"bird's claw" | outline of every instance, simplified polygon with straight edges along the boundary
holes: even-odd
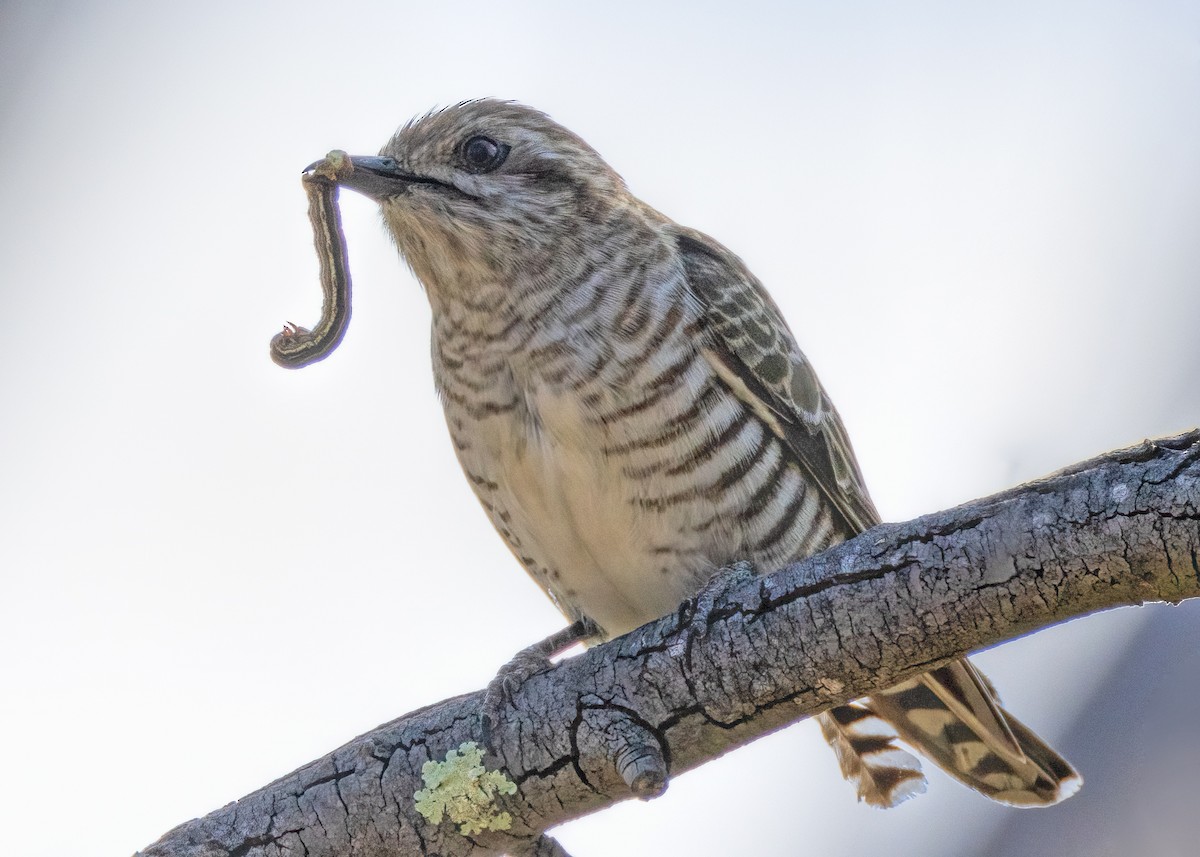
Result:
[[[541,648],[539,643],[517,653],[512,659],[502,666],[486,688],[482,704],[481,719],[481,733],[484,746],[491,750],[491,740],[494,726],[500,722],[503,709],[511,705],[518,690],[528,679],[552,666],[550,656]]]
[[[752,564],[747,561],[739,561],[718,570],[694,597],[694,606],[688,625],[688,637],[705,636],[708,632],[710,619],[716,604],[729,593],[756,578],[757,574]]]
[[[493,753],[492,738],[494,729],[502,720],[501,714],[506,707],[511,705],[520,687],[529,679],[552,666],[551,658],[579,642],[601,636],[602,632],[596,624],[589,619],[584,618],[545,639],[518,652],[511,660],[501,667],[486,689],[481,707],[481,735],[484,746]]]

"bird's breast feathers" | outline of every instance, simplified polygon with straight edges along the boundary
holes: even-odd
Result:
[[[525,390],[522,409],[479,423],[477,443],[464,457],[464,467],[484,470],[494,476],[476,488],[485,504],[493,506],[493,518],[519,558],[566,612],[587,614],[611,635],[622,633],[673,609],[688,594],[679,575],[647,574],[655,544],[674,542],[676,535],[661,517],[641,514],[628,479],[624,478],[617,463],[603,451],[611,434],[588,419],[576,398],[543,388]],[[495,520],[502,512],[507,521]]]
[[[450,423],[458,425],[456,449],[479,499],[519,560],[568,615],[587,615],[613,637],[670,612],[714,571],[712,540],[723,540],[717,526],[698,533],[698,525],[717,511],[703,497],[689,503],[655,504],[653,498],[668,495],[695,480],[694,471],[671,475],[681,456],[677,437],[670,436],[672,414],[685,409],[711,380],[709,368],[688,342],[662,349],[623,386],[599,384],[583,392],[573,383],[551,382],[534,374],[503,373],[495,382],[511,385],[514,407],[471,417],[458,411],[452,397],[444,397]],[[645,380],[677,372],[676,384],[647,407],[646,402],[654,393]]]

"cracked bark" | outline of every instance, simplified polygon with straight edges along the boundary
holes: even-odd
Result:
[[[1001,494],[906,523],[882,525],[832,550],[723,594],[695,633],[692,605],[532,678],[519,689],[505,721],[496,725],[486,767],[504,769],[519,789],[497,803],[515,819],[510,833],[464,837],[450,821],[434,826],[414,810],[413,792],[423,787],[420,767],[466,741],[479,741],[482,691],[450,699],[392,721],[234,803],[173,829],[139,854],[145,857],[257,857],[261,855],[462,855],[563,853],[541,831],[635,795],[652,798],[667,787],[666,775],[686,771],[768,732],[979,649],[1091,611],[1154,601],[1177,602],[1200,595],[1200,430],[1105,455]]]

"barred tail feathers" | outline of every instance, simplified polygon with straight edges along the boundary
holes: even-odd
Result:
[[[880,808],[890,808],[926,790],[926,782],[918,759],[895,745],[895,731],[862,704],[852,703],[820,714],[816,718],[825,739],[834,751],[844,778],[856,788],[859,800]]]
[[[989,682],[966,660],[961,660],[871,696],[865,704],[894,728],[901,739],[965,785],[994,800],[1017,807],[1049,806],[1074,794],[1083,782],[1073,767],[1019,721],[1002,709]]]

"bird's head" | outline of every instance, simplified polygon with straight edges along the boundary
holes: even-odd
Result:
[[[583,140],[539,112],[515,103],[477,99],[419,117],[401,128],[376,156],[350,158],[355,170],[340,183],[379,202],[384,220],[402,254],[431,294],[468,290],[481,283],[511,281],[519,274],[550,266],[556,255],[586,246],[588,226],[598,224],[626,194],[622,180]]]

